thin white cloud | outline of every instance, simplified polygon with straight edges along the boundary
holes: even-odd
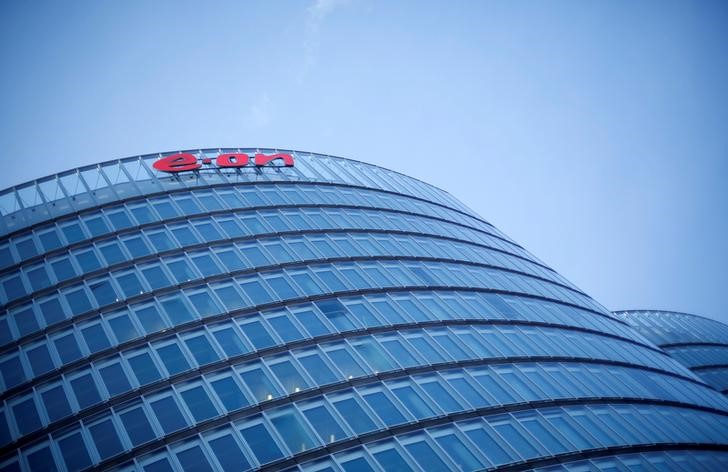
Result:
[[[315,0],[307,9],[305,24],[305,29],[303,43],[303,64],[298,78],[299,82],[303,81],[308,73],[315,63],[319,45],[321,26],[329,15],[338,7],[347,3],[350,0]]]
[[[272,104],[269,95],[264,91],[251,106],[249,110],[249,119],[252,124],[258,127],[266,127],[272,122],[273,114]]]

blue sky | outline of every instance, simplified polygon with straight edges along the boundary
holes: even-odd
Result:
[[[193,147],[248,146],[291,148],[333,154],[382,165],[428,181],[454,194],[610,309],[657,308],[691,312],[728,321],[728,88],[728,4],[720,1],[526,1],[412,2],[319,0],[270,2],[104,1],[44,2],[0,1],[0,142],[3,154],[0,188],[64,169],[123,156]]]

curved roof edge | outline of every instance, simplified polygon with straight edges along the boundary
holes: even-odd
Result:
[[[224,146],[204,148],[206,147],[165,151],[143,154],[137,154],[114,159],[105,160],[82,166],[69,168],[63,171],[46,175],[19,183],[9,187],[1,188],[0,195],[11,190],[16,190],[29,184],[34,183],[56,176],[61,176],[76,171],[80,171],[90,169],[96,166],[157,155],[164,155],[187,152],[197,152],[211,150],[236,149],[243,150],[253,149],[260,151],[290,152],[299,153],[338,159],[354,162],[378,168],[388,172],[395,173],[407,178],[415,180],[445,193],[456,199],[450,192],[430,183],[404,173],[375,164],[364,161],[334,155],[294,149],[289,149],[266,147],[246,147]]]
[[[612,313],[617,314],[626,314],[632,312],[637,312],[658,313],[662,313],[670,315],[684,315],[703,319],[704,320],[712,321],[724,325],[728,326],[728,323],[705,316],[692,313],[683,312],[670,310],[654,309],[631,309],[627,310],[613,310]]]

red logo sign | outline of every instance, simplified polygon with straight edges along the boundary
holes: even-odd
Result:
[[[203,165],[208,165],[212,164],[212,158],[204,158],[200,160],[194,155],[189,153],[178,153],[180,154],[171,155],[158,160],[152,165],[156,169],[165,172],[173,173],[186,171],[199,170]],[[239,168],[247,166],[250,162],[250,155],[243,153],[225,153],[220,155],[214,160],[217,166],[223,168]],[[268,155],[257,153],[254,157],[254,165],[257,167],[265,166],[276,161],[282,161],[284,167],[290,167],[294,166],[294,162],[293,157],[289,154],[279,153]]]

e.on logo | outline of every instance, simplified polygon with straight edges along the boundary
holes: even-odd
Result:
[[[211,158],[204,158],[199,160],[196,156],[190,153],[178,153],[160,159],[153,164],[154,168],[160,171],[172,173],[195,170],[199,169],[204,165],[211,165],[213,161]],[[218,167],[225,168],[239,168],[247,166],[250,161],[250,156],[245,153],[225,153],[220,155],[215,159],[215,163]],[[265,166],[272,162],[279,160],[283,162],[283,167],[290,167],[294,166],[294,162],[293,157],[289,154],[279,153],[268,155],[257,153],[254,157],[254,165],[257,167]]]

